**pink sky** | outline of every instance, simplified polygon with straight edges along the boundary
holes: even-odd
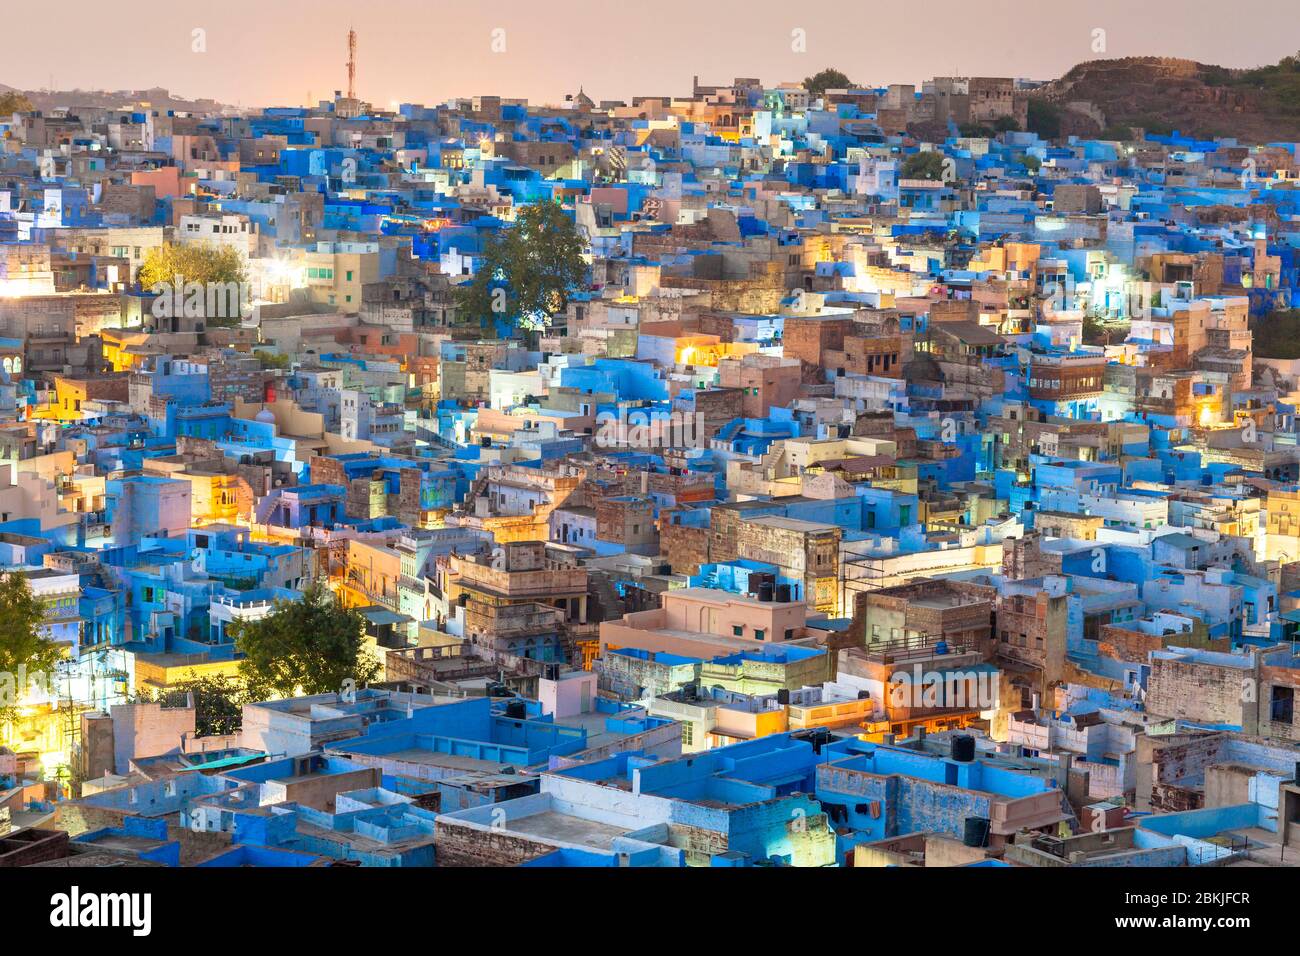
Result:
[[[862,84],[921,81],[936,75],[973,74],[1052,78],[1084,59],[1137,55],[1179,56],[1230,66],[1255,66],[1297,52],[1300,36],[1294,29],[1295,0],[1252,0],[1248,15],[1232,16],[1203,0],[1103,0],[1039,5],[1001,0],[889,4],[870,0],[793,4],[785,0],[659,0],[643,4],[604,0],[471,0],[216,0],[207,4],[65,0],[55,6],[7,0],[0,12],[0,83],[25,88],[57,87],[118,89],[162,86],[187,97],[207,96],[242,105],[297,105],[325,97],[345,85],[346,35],[350,23],[359,32],[358,95],[379,105],[394,101],[435,103],[456,95],[490,93],[556,102],[582,85],[591,97],[627,99],[636,94],[685,94],[695,73],[706,83],[726,83],[736,76],[756,76],[769,83],[796,81],[831,64]],[[206,53],[191,52],[193,29],[206,29]],[[792,51],[792,30],[804,30],[806,53]],[[493,30],[504,30],[505,52],[491,53]],[[1092,52],[1095,29],[1105,30],[1106,53]]]

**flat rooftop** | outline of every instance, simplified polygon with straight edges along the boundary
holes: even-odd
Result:
[[[511,819],[508,825],[510,831],[531,835],[546,840],[604,849],[609,849],[614,839],[623,836],[630,830],[549,810],[528,816]]]

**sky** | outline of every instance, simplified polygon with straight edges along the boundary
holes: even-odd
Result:
[[[1231,67],[1257,66],[1297,52],[1296,0],[1250,0],[1248,16],[1233,17],[1207,0],[1077,0],[1073,2],[835,0],[798,4],[785,0],[547,0],[215,0],[162,4],[141,0],[62,0],[56,5],[0,0],[0,84],[24,88],[103,89],[169,88],[176,96],[212,98],[244,106],[301,105],[328,97],[346,85],[346,37],[350,25],[358,33],[358,96],[382,107],[398,102],[434,104],[455,96],[493,94],[555,104],[581,87],[594,99],[629,99],[634,95],[688,95],[695,73],[703,84],[727,84],[736,76],[757,77],[766,83],[796,82],[830,65],[842,70],[857,84],[918,83],[935,75],[985,75],[1051,79],[1086,59],[1148,55],[1184,57]]]

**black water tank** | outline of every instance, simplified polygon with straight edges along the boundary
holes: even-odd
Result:
[[[770,583],[766,581],[759,585],[758,597],[759,601],[766,602],[772,602],[774,597],[774,586]]]
[[[505,712],[505,716],[509,718],[514,718],[521,719],[527,717],[527,710],[526,703],[521,700],[512,700],[506,704]]]
[[[982,817],[965,817],[963,841],[965,846],[977,848],[986,846],[990,828],[990,822],[988,818]]]
[[[789,584],[781,584],[776,586],[775,593],[776,601],[782,603],[789,603],[791,599],[791,589]]]
[[[804,732],[800,734],[798,738],[806,741],[812,745],[815,753],[820,754],[823,746],[828,744],[832,741],[833,736],[828,728],[822,727],[816,727]]]
[[[787,688],[782,688],[777,691],[776,697],[779,705],[788,706],[790,702],[790,692]]]
[[[970,762],[974,760],[975,754],[975,739],[969,735],[957,735],[952,738],[951,747],[951,756],[953,760],[961,762]]]

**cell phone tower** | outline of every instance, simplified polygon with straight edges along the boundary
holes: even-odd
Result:
[[[347,89],[347,96],[350,100],[355,98],[355,93],[354,86],[356,67],[355,57],[356,53],[356,34],[355,30],[350,28],[348,35],[348,48],[349,56],[347,64],[347,76],[348,80]]]

